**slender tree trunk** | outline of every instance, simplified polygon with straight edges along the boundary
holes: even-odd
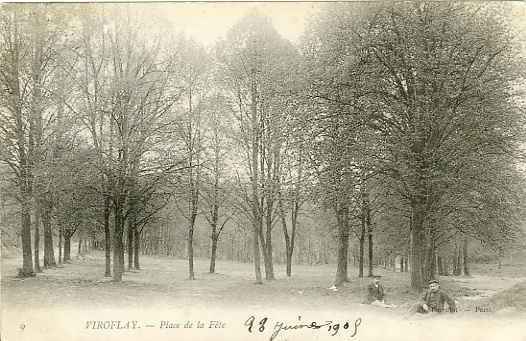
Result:
[[[432,228],[427,235],[428,239],[425,245],[426,245],[425,251],[424,262],[423,271],[422,269],[424,281],[426,283],[431,279],[435,278],[436,270],[436,249],[434,237],[434,231]]]
[[[41,273],[42,271],[41,266],[40,268],[39,251],[39,247],[40,233],[39,229],[40,221],[40,209],[41,205],[40,205],[38,200],[36,200],[35,220],[34,223],[34,250],[35,248],[34,255],[34,269],[35,273]]]
[[[78,249],[77,253],[78,257],[84,256],[83,255],[83,250],[82,246],[83,242],[83,234],[81,229],[78,234]]]
[[[338,210],[338,251],[337,270],[335,282],[335,286],[339,286],[348,281],[347,266],[348,249],[349,239],[349,227],[348,207],[343,207]]]
[[[434,242],[430,242],[432,243],[426,251],[425,265],[424,272],[424,278],[425,282],[427,282],[435,277],[436,271],[436,259]]]
[[[136,270],[140,270],[139,258],[140,246],[140,234],[137,226],[135,226],[134,230],[133,228],[134,238],[133,238],[135,246],[134,247],[134,269]]]
[[[42,214],[44,229],[44,268],[53,268],[57,266],[54,254],[53,241],[52,225],[51,220],[51,215],[53,207],[49,199],[43,202],[42,210]]]
[[[370,209],[369,198],[367,194],[366,193],[365,202],[365,206],[366,222],[368,233],[368,277],[372,277],[374,275],[373,272],[373,228],[371,222],[371,214]]]
[[[292,229],[290,239],[290,246],[287,252],[287,276],[291,276],[292,261],[295,245],[295,238],[297,233],[298,223],[298,216],[300,208],[299,199],[299,194],[296,195],[295,203],[293,204],[292,219]],[[297,177],[301,178],[301,174]]]
[[[286,276],[289,277],[291,276],[292,260],[294,248],[294,241],[296,232],[297,218],[296,210],[298,209],[297,204],[293,202],[292,215],[292,230],[290,235],[289,235],[286,218],[280,191],[278,202],[279,215],[280,217],[284,234],[285,244],[285,254],[286,272]]]
[[[69,229],[65,231],[64,232],[64,252],[63,256],[64,260],[64,263],[69,263],[71,260],[71,234]]]
[[[217,248],[218,238],[219,236],[217,231],[218,215],[219,208],[217,204],[218,191],[219,183],[217,175],[218,173],[218,169],[216,165],[215,174],[216,174],[214,186],[214,204],[212,208],[211,217],[211,249],[209,269],[209,273],[211,274],[215,273],[215,268]],[[216,158],[217,161],[217,155]]]
[[[28,277],[36,275],[33,268],[31,237],[31,207],[30,202],[32,194],[32,179],[31,164],[29,158],[30,152],[27,145],[25,130],[27,120],[23,112],[22,94],[21,92],[22,86],[20,82],[22,78],[16,65],[20,62],[19,47],[20,42],[18,38],[18,34],[15,34],[12,48],[8,60],[13,64],[13,69],[10,75],[12,85],[10,89],[13,108],[12,113],[14,116],[16,136],[16,152],[18,153],[19,163],[18,175],[21,212],[20,210],[21,228],[20,230],[22,242],[23,264],[18,273],[18,277]],[[13,12],[13,21],[17,26],[19,21],[18,15],[18,11]]]
[[[62,262],[62,248],[63,242],[62,244],[63,238],[63,228],[61,223],[59,221],[59,235],[58,250],[59,252],[58,261],[60,265]]]
[[[284,233],[285,244],[286,266],[286,273],[287,277],[291,277],[291,265],[292,261],[291,242],[290,237],[288,231],[285,215],[282,208],[282,204],[281,202],[279,203],[281,212],[280,217],[282,222],[282,226]]]
[[[258,230],[259,244],[261,248],[260,247],[260,252],[263,256],[264,267],[267,263],[268,262],[266,248],[266,242],[264,234],[263,223],[263,215],[261,215],[260,222]],[[264,205],[260,204],[262,205],[258,207],[262,207]]]
[[[121,282],[124,271],[124,247],[123,238],[125,221],[124,220],[124,199],[121,194],[117,194],[115,204],[115,221],[113,247],[114,245],[113,260],[113,280],[116,282]],[[120,186],[116,187],[120,189]]]
[[[259,228],[257,225],[257,221],[253,221],[253,230],[254,228],[253,235],[253,245],[255,273],[256,279],[256,284],[261,284],[263,283],[261,273],[261,268],[260,264],[261,262],[260,258],[259,241]]]
[[[216,256],[217,250],[218,236],[215,231],[216,227],[214,226],[212,231],[211,242],[212,240],[211,251],[210,261],[209,272],[211,274],[215,273]]]
[[[293,250],[294,249],[289,246],[287,250],[286,251],[286,276],[291,278],[292,266]]]
[[[365,213],[362,208],[361,221],[361,233],[359,239],[359,272],[358,276],[359,278],[363,278],[364,274],[365,253],[365,249],[366,225],[366,218]]]
[[[265,270],[266,280],[275,280],[273,265],[273,261],[272,238],[272,218],[273,200],[271,199],[267,201],[266,228],[266,237],[264,245],[265,245]]]
[[[190,214],[188,234],[188,253],[189,275],[189,280],[195,280],[194,263],[194,249],[193,245],[195,222],[197,217],[199,193],[199,181],[198,179],[199,175],[197,173],[194,181],[194,169],[190,168],[191,193],[190,204]]]
[[[110,221],[111,209],[110,205],[111,203],[110,198],[106,195],[104,202],[104,217],[103,215],[104,222],[105,244],[105,272],[104,277],[111,277],[111,244],[110,225]]]
[[[258,184],[259,178],[258,171],[259,149],[259,126],[257,110],[257,87],[254,81],[251,85],[251,119],[252,135],[251,158],[251,163],[252,177],[251,181],[252,187],[252,209],[253,231],[253,245],[254,261],[256,284],[263,284],[262,280],[260,262],[259,231],[261,227],[261,214],[259,204],[259,197]]]
[[[193,239],[194,229],[196,217],[197,212],[193,212],[194,209],[192,207],[192,211],[189,224],[188,237],[188,253],[189,275],[189,279],[191,280],[195,280],[194,267],[194,256]]]
[[[31,227],[30,206],[28,196],[27,194],[23,193],[22,205],[21,210],[21,221],[22,223],[21,232],[23,252],[23,263],[22,267],[19,271],[18,274],[19,277],[28,277],[35,276],[35,273],[33,269],[33,264],[31,244]]]
[[[464,271],[464,275],[467,276],[471,276],[470,274],[468,256],[468,237],[466,237],[464,238],[463,249],[463,255]]]
[[[134,242],[134,221],[133,216],[133,212],[127,222],[127,240],[128,262],[128,270],[130,270],[133,268]]]
[[[461,275],[462,271],[461,266],[461,247],[457,245],[455,248],[454,253],[454,264],[453,273],[456,277],[457,276]]]
[[[425,245],[424,230],[424,217],[425,211],[424,206],[424,202],[422,198],[419,198],[412,203],[411,239],[412,244],[411,247],[411,291],[414,293],[421,293],[424,287],[424,273],[423,275],[424,257],[423,246]]]

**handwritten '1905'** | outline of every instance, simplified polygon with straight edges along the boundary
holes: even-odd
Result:
[[[270,337],[270,341],[274,340],[281,330],[294,330],[306,328],[307,329],[320,329],[326,327],[328,332],[333,332],[331,336],[335,336],[342,326],[343,329],[349,329],[351,326],[348,321],[341,325],[338,323],[333,323],[333,321],[326,321],[320,324],[314,321],[309,324],[304,324],[286,325],[282,322],[277,321],[274,327],[274,331]],[[256,327],[259,332],[264,332],[268,321],[267,316],[258,321]],[[257,319],[253,316],[250,316],[245,322],[245,326],[247,326],[249,332],[251,332]],[[353,334],[350,336],[353,337],[357,334],[358,327],[361,323],[361,318],[358,318],[354,323],[354,329]],[[301,316],[299,316],[297,320],[301,320]]]

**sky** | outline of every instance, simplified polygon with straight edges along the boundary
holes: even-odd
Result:
[[[161,21],[167,20],[174,28],[183,30],[186,34],[194,37],[196,41],[204,45],[211,46],[219,37],[224,37],[230,28],[241,19],[244,14],[255,8],[260,12],[270,17],[277,31],[284,37],[296,44],[303,31],[309,17],[321,3],[310,2],[164,2],[162,3],[142,3],[141,6],[147,15]]]
[[[264,2],[248,1],[206,1],[202,2],[194,1],[183,2],[179,1],[160,1],[156,2],[131,2],[137,6],[144,15],[153,19],[156,24],[162,25],[166,22],[172,25],[175,30],[182,30],[188,35],[193,36],[196,41],[206,46],[211,46],[219,38],[225,36],[229,29],[242,18],[244,14],[255,8],[260,12],[270,17],[277,31],[284,37],[293,43],[297,43],[311,14],[323,6],[323,2],[307,1],[268,1]],[[526,2],[511,2],[516,16],[512,19],[517,28],[525,28]]]

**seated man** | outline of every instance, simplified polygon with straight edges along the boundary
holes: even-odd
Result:
[[[455,302],[446,292],[439,288],[439,284],[438,281],[433,279],[428,284],[430,289],[426,291],[422,297],[422,301],[413,306],[411,310],[414,314],[416,312],[426,314],[430,312],[440,313],[448,311],[452,313],[456,312],[456,307]],[[444,304],[446,302],[448,303],[449,309],[445,309]]]
[[[368,292],[367,293],[367,302],[371,304],[376,306],[388,308],[397,306],[392,306],[385,303],[385,292],[383,287],[380,283],[381,276],[375,275],[373,278],[373,283],[369,284],[367,288]]]

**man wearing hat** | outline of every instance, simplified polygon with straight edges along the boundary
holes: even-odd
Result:
[[[434,279],[428,282],[429,288],[422,297],[422,301],[415,306],[414,309],[416,312],[425,314],[431,312],[441,313],[444,312],[456,312],[456,307],[455,302],[446,292],[439,288],[439,282]],[[446,302],[448,303],[449,309],[444,309],[444,304]]]
[[[393,307],[397,306],[392,306],[385,303],[385,292],[383,287],[380,283],[381,276],[376,274],[373,278],[373,283],[369,284],[367,288],[367,299],[368,303],[376,306],[388,308]]]

